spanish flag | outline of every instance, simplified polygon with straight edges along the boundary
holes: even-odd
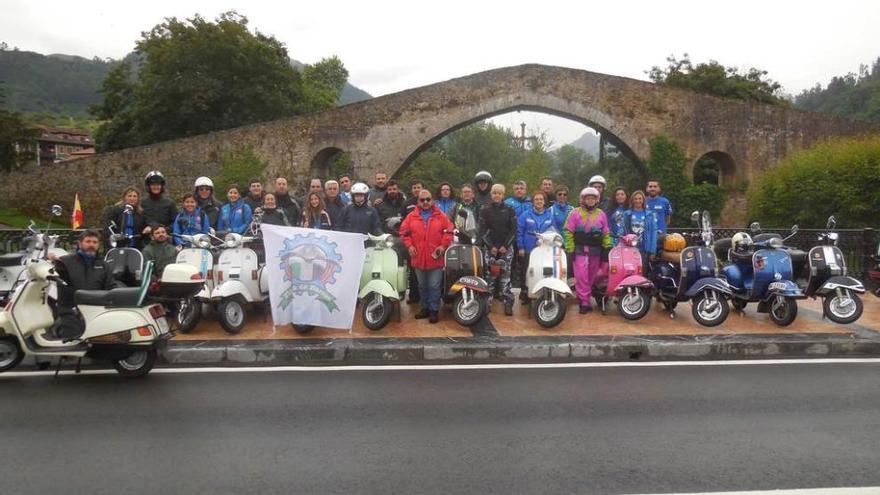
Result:
[[[75,197],[75,201],[74,206],[72,213],[71,219],[72,225],[72,229],[79,229],[83,224],[83,214],[79,199],[78,192]]]

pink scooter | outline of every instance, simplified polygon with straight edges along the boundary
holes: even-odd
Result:
[[[638,320],[645,316],[650,309],[653,286],[652,282],[644,275],[642,259],[638,246],[638,237],[634,234],[628,234],[621,237],[618,245],[609,252],[608,273],[600,275],[592,290],[594,298],[602,313],[606,314],[608,300],[615,296],[620,315],[629,320]]]

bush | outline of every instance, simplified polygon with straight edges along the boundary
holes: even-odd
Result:
[[[259,178],[262,182],[264,179],[264,173],[267,163],[259,158],[254,152],[252,147],[246,147],[223,156],[219,173],[214,179],[215,187],[215,193],[218,198],[225,198],[227,189],[230,185],[235,184],[242,188],[241,193],[243,196],[247,194],[250,181],[253,178]]]
[[[852,228],[877,227],[880,208],[880,136],[871,138],[831,140],[790,156],[763,174],[749,190],[750,217],[767,225],[787,225],[795,223],[804,228],[820,228],[824,226],[828,216],[833,214],[837,217],[839,226]]]

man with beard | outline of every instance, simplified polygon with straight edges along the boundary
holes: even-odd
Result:
[[[105,265],[103,260],[97,256],[100,243],[98,231],[85,229],[79,237],[75,253],[66,255],[56,260],[54,264],[59,277],[64,283],[58,283],[58,298],[56,320],[50,331],[44,335],[48,338],[58,340],[65,340],[77,338],[84,332],[84,324],[76,307],[74,295],[77,290],[109,290],[113,288],[124,287],[122,283],[114,279],[110,269]]]
[[[252,178],[249,184],[249,190],[248,194],[245,198],[245,202],[251,209],[253,213],[263,204],[264,196],[263,186],[261,180],[257,178]]]
[[[374,186],[370,189],[368,199],[373,206],[377,206],[376,201],[382,199],[386,191],[388,180],[387,173],[379,171],[374,175]]]
[[[289,195],[287,178],[282,177],[275,178],[274,187],[277,208],[284,210],[286,216],[292,226],[299,226],[302,218],[301,210],[297,202]]]
[[[392,178],[387,184],[384,195],[380,199],[380,201],[376,201],[376,208],[379,214],[383,227],[386,232],[392,233],[385,222],[390,218],[400,216],[402,217],[401,213],[404,206],[404,199],[402,194],[400,194],[398,182]]]

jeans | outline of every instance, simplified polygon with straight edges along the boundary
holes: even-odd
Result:
[[[415,274],[418,281],[418,287],[421,298],[422,307],[429,311],[435,312],[439,311],[443,278],[443,269],[424,270],[414,269]]]

